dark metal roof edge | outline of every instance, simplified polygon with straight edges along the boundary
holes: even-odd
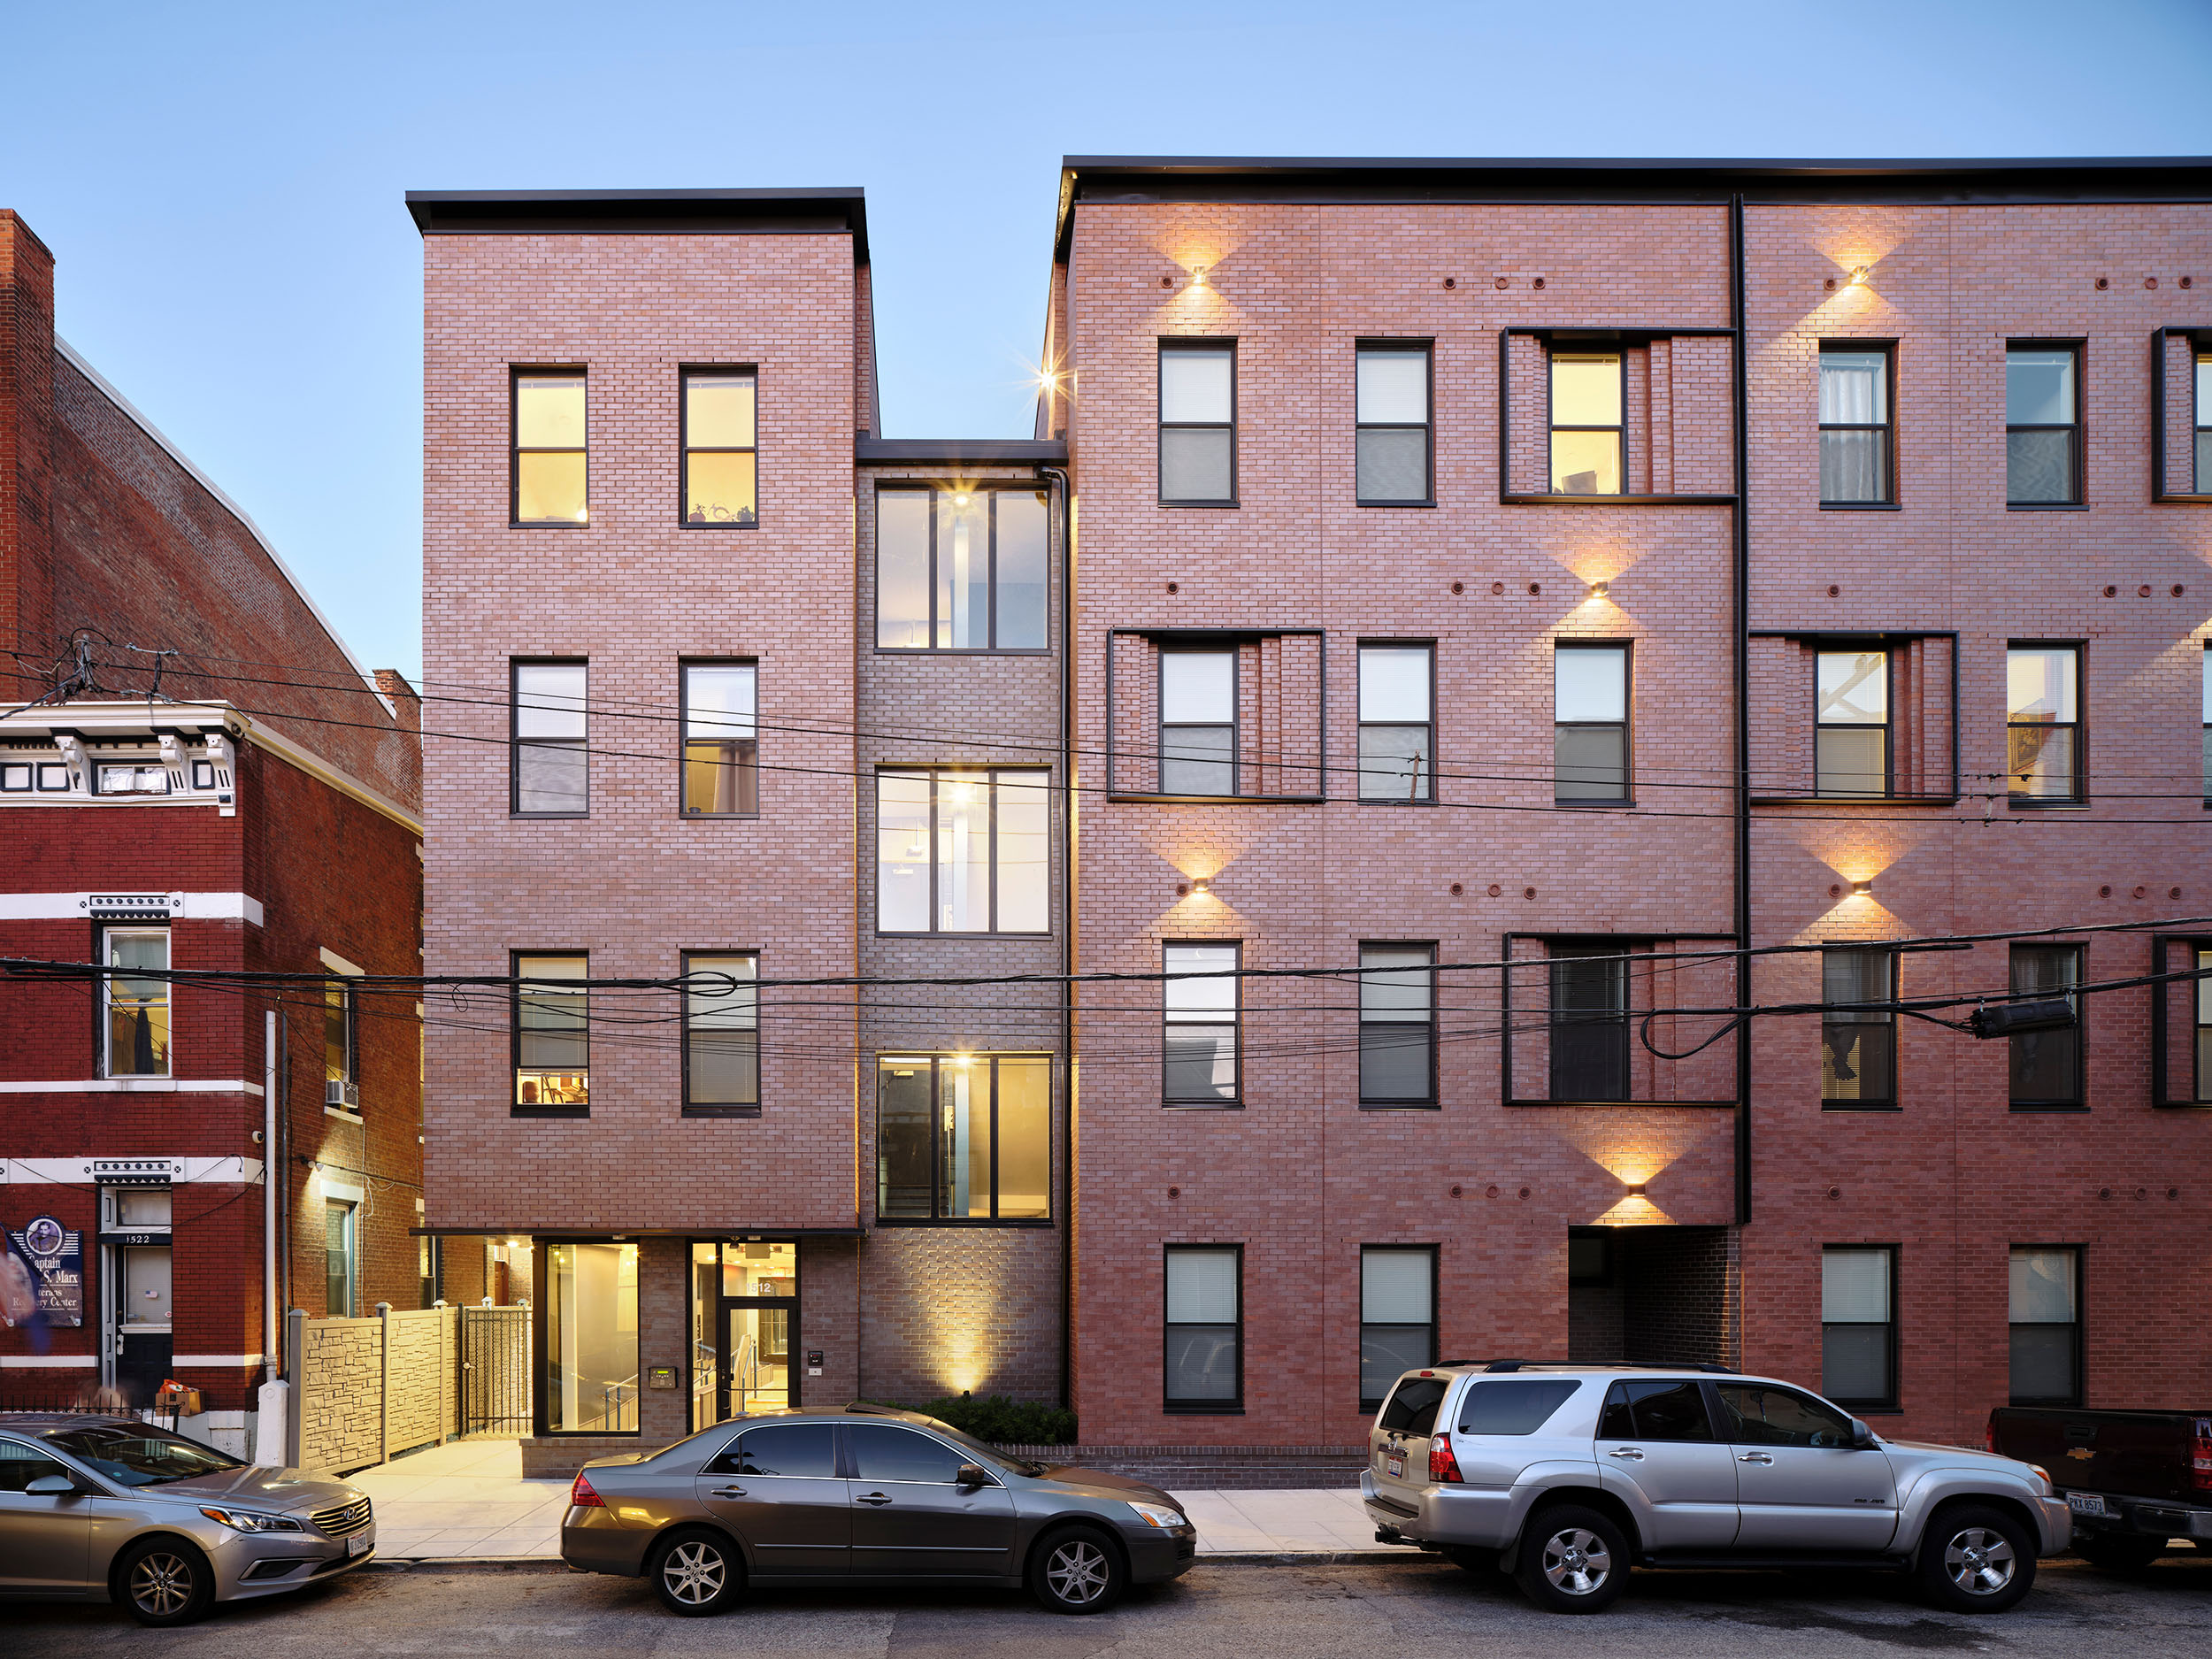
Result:
[[[1825,180],[1864,188],[1893,180],[1901,193],[1924,194],[1944,180],[1991,187],[1991,199],[2015,204],[2033,198],[2016,183],[2071,174],[2093,189],[2049,200],[2212,201],[2212,156],[1944,158],[1245,157],[1064,156],[1053,257],[1064,263],[1070,250],[1074,205],[1082,197],[1082,177],[1191,180],[1240,178],[1279,184],[1303,177],[1345,193],[1364,177],[1378,182],[1394,173],[1407,181],[1491,179],[1525,184],[1556,178],[1565,200],[1589,200],[1591,191],[1609,182],[1645,196],[1671,186],[1686,192],[1686,198],[1716,204],[1738,189],[1753,198],[1781,183],[1814,188]],[[2177,193],[2164,185],[2165,180],[2189,180],[2193,188]],[[2133,174],[2139,182],[2134,189],[2116,188]],[[1415,199],[1434,201],[1429,185]],[[1338,193],[1338,204],[1361,199]],[[1511,199],[1542,201],[1541,194]]]
[[[744,219],[770,219],[810,210],[826,219],[841,219],[855,240],[856,264],[869,263],[864,188],[859,185],[802,188],[500,190],[409,190],[403,196],[410,214],[420,234],[483,234],[487,230],[531,234],[532,210],[539,210],[557,231],[575,234],[575,221],[604,213],[610,231],[619,231],[656,208],[667,210],[668,219],[648,228],[671,234],[745,234]],[[436,224],[441,210],[487,210],[505,223],[454,230]]]
[[[1069,453],[1065,441],[1021,439],[933,440],[872,438],[855,441],[855,463],[862,465],[916,462],[945,462],[1065,464]]]

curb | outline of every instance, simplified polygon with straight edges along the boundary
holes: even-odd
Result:
[[[1193,1562],[1193,1568],[1210,1566],[1268,1566],[1408,1563],[1436,1563],[1440,1558],[1432,1554],[1402,1546],[1389,1548],[1343,1548],[1325,1550],[1229,1551],[1200,1554]],[[571,1571],[558,1556],[465,1556],[461,1557],[378,1558],[356,1570],[359,1573],[455,1572],[482,1571],[565,1573]]]

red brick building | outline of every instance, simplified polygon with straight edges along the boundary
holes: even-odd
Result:
[[[1089,1445],[1217,1448],[1254,1465],[1358,1440],[1364,1406],[1399,1365],[1452,1355],[1738,1362],[1805,1378],[1901,1432],[1961,1438],[2005,1398],[2143,1402],[2212,1383],[2202,1344],[2132,1313],[2205,1292],[2207,1021],[2193,980],[2212,895],[2192,882],[2208,794],[2186,717],[2203,697],[2212,481],[2212,174],[2202,163],[1531,164],[1104,160],[1064,168],[1039,413],[1031,441],[904,443],[879,433],[864,216],[856,190],[416,196],[426,253],[428,971],[484,977],[472,1012],[429,1031],[427,1226],[449,1238],[532,1239],[541,1318],[535,1460],[547,1466],[759,1404],[993,1390],[1075,1403]],[[1958,1029],[1978,999],[2065,1003],[2044,1027],[1988,1041]]]
[[[54,257],[18,216],[0,211],[0,634],[8,686],[0,704],[0,958],[86,965],[74,976],[0,972],[0,1216],[10,1238],[10,1324],[0,1331],[0,1403],[42,1403],[111,1388],[139,1404],[167,1377],[201,1389],[204,1434],[240,1449],[273,1345],[265,1286],[315,1317],[421,1305],[438,1292],[435,1255],[421,1240],[419,996],[350,989],[355,978],[419,972],[420,857],[419,702],[403,678],[364,671],[242,512],[53,333]],[[280,988],[187,975],[302,975]],[[284,1104],[271,1148],[266,1087],[273,1077]],[[272,1237],[265,1171],[280,1169]],[[45,1306],[23,1300],[50,1272]]]

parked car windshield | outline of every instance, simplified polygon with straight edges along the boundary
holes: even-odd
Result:
[[[240,1459],[148,1425],[127,1427],[109,1425],[50,1431],[41,1438],[78,1458],[104,1477],[122,1486],[138,1486],[166,1483],[243,1467]]]

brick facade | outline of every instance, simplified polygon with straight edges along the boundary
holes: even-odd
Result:
[[[73,662],[70,636],[90,629],[93,681],[50,706],[15,710],[0,733],[0,759],[38,789],[0,788],[0,956],[89,964],[99,958],[92,894],[162,895],[173,970],[322,974],[327,951],[368,973],[413,974],[420,963],[419,757],[413,689],[397,674],[363,672],[242,513],[52,334],[52,258],[15,215],[0,211],[0,641],[17,651],[5,703],[19,705],[55,688],[44,664]],[[264,1013],[284,1016],[281,1234],[289,1245],[279,1293],[317,1317],[325,1312],[325,1182],[355,1203],[357,1309],[419,1302],[419,1023],[412,993],[358,1000],[356,1114],[326,1110],[322,988],[175,985],[169,1077],[117,1080],[104,1068],[96,981],[18,979],[0,986],[2,1222],[12,1230],[45,1213],[83,1234],[84,1324],[73,1329],[0,1331],[0,1396],[71,1399],[117,1377],[100,1350],[119,1298],[122,1229],[104,1230],[93,1159],[157,1159],[173,1173],[167,1371],[201,1390],[211,1411],[250,1410],[264,1352]],[[97,792],[100,764],[122,759],[159,768],[162,733],[178,740],[169,795],[118,798]],[[85,763],[69,780],[59,740],[74,739]],[[225,774],[203,786],[195,767],[211,764]]]

